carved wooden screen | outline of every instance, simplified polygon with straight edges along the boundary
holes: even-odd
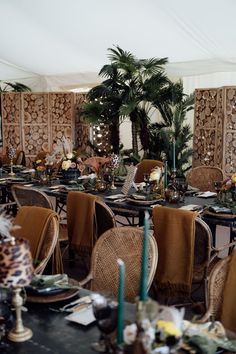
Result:
[[[22,110],[21,95],[17,93],[2,93],[1,95],[2,123],[3,147],[5,147],[11,143],[17,150],[22,150],[21,127],[21,114]]]
[[[25,152],[27,163],[29,166],[35,158],[38,152],[43,150],[45,151],[49,151],[50,143],[50,127],[48,107],[49,104],[48,99],[48,93],[22,93],[21,96],[22,102],[21,119],[22,147]]]
[[[218,89],[197,89],[195,92],[195,119],[194,123],[193,156],[193,166],[205,165],[222,167],[222,156],[223,152],[222,145],[222,128],[223,124],[222,117],[218,113],[219,98],[220,94]]]
[[[225,174],[230,175],[236,171],[236,87],[225,87],[224,90],[223,103],[224,101],[224,132],[223,161],[222,165]]]
[[[2,116],[3,138],[3,147],[6,148],[10,143],[19,150],[24,150],[26,155],[26,162],[29,167],[39,151],[50,151],[52,147],[53,142],[59,142],[63,135],[71,140],[78,147],[78,135],[75,131],[80,130],[80,141],[88,141],[83,136],[85,129],[79,129],[79,122],[76,121],[76,114],[85,97],[84,95],[71,93],[8,93],[2,93]]]
[[[235,155],[236,151],[236,87],[220,87],[222,88],[199,89],[195,90],[195,108],[194,127],[193,150],[193,167],[203,165],[216,166],[222,168],[225,175],[229,175],[236,171],[236,159]]]

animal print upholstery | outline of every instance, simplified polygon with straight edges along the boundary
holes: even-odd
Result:
[[[10,242],[0,242],[0,285],[4,287],[10,288],[15,287],[23,287],[29,284],[32,278],[33,271],[32,258],[28,241],[24,239],[20,238],[15,238],[15,245]]]

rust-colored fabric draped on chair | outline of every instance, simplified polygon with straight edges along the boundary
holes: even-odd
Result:
[[[52,273],[62,273],[63,271],[58,241],[59,229],[59,219],[57,214],[51,209],[33,206],[22,206],[19,210],[14,220],[14,225],[20,226],[20,228],[12,231],[13,235],[17,237],[21,237],[29,239],[32,256],[35,262],[35,273],[39,274],[43,273],[50,258],[52,257]]]
[[[142,161],[137,164],[137,169],[135,177],[135,183],[139,183],[144,181],[144,174],[146,173],[150,173],[152,169],[158,166],[158,167],[162,168],[163,166],[163,162],[158,160],[154,160],[144,159]]]
[[[216,167],[206,166],[199,166],[194,168],[193,168],[187,173],[186,178],[186,182],[193,187],[197,188],[201,191],[210,191],[215,192],[215,189],[214,182],[219,181],[223,181],[224,177],[223,172],[220,168]]]
[[[102,233],[111,228],[116,226],[114,215],[110,208],[96,196],[82,192],[76,192],[69,192],[67,199],[67,223],[69,244],[70,250],[75,250],[79,254],[83,256],[90,256],[95,243],[97,239]]]
[[[154,287],[165,297],[173,297],[173,295],[178,295],[181,297],[185,297],[190,295],[193,275],[194,255],[195,231],[195,220],[198,213],[183,210],[164,207],[155,207],[153,210],[153,214],[154,234],[157,242],[159,254],[159,258],[157,270],[154,281]]]
[[[96,197],[92,195],[81,192],[69,192],[67,199],[67,222],[69,245],[70,249],[78,252],[83,255],[90,255],[97,238],[97,225],[95,209],[95,203]]]

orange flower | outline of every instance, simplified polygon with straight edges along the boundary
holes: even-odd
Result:
[[[96,172],[98,172],[100,168],[101,167],[110,162],[110,157],[102,157],[94,156],[96,157],[91,157],[85,160],[84,163],[86,165],[90,167]]]

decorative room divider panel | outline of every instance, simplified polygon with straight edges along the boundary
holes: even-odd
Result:
[[[216,166],[221,167],[225,175],[231,175],[236,169],[236,86],[226,87],[202,89],[195,89],[195,103],[194,126],[193,149],[193,167],[203,165]]]
[[[12,144],[18,150],[24,150],[26,155],[27,165],[31,165],[36,156],[39,151],[50,151],[54,142],[58,143],[63,136],[70,138],[73,143],[82,150],[86,148],[89,137],[89,124],[82,122],[80,116],[80,108],[86,97],[85,94],[65,92],[35,93],[14,93],[9,92],[1,94],[2,106],[2,119],[3,149]]]

